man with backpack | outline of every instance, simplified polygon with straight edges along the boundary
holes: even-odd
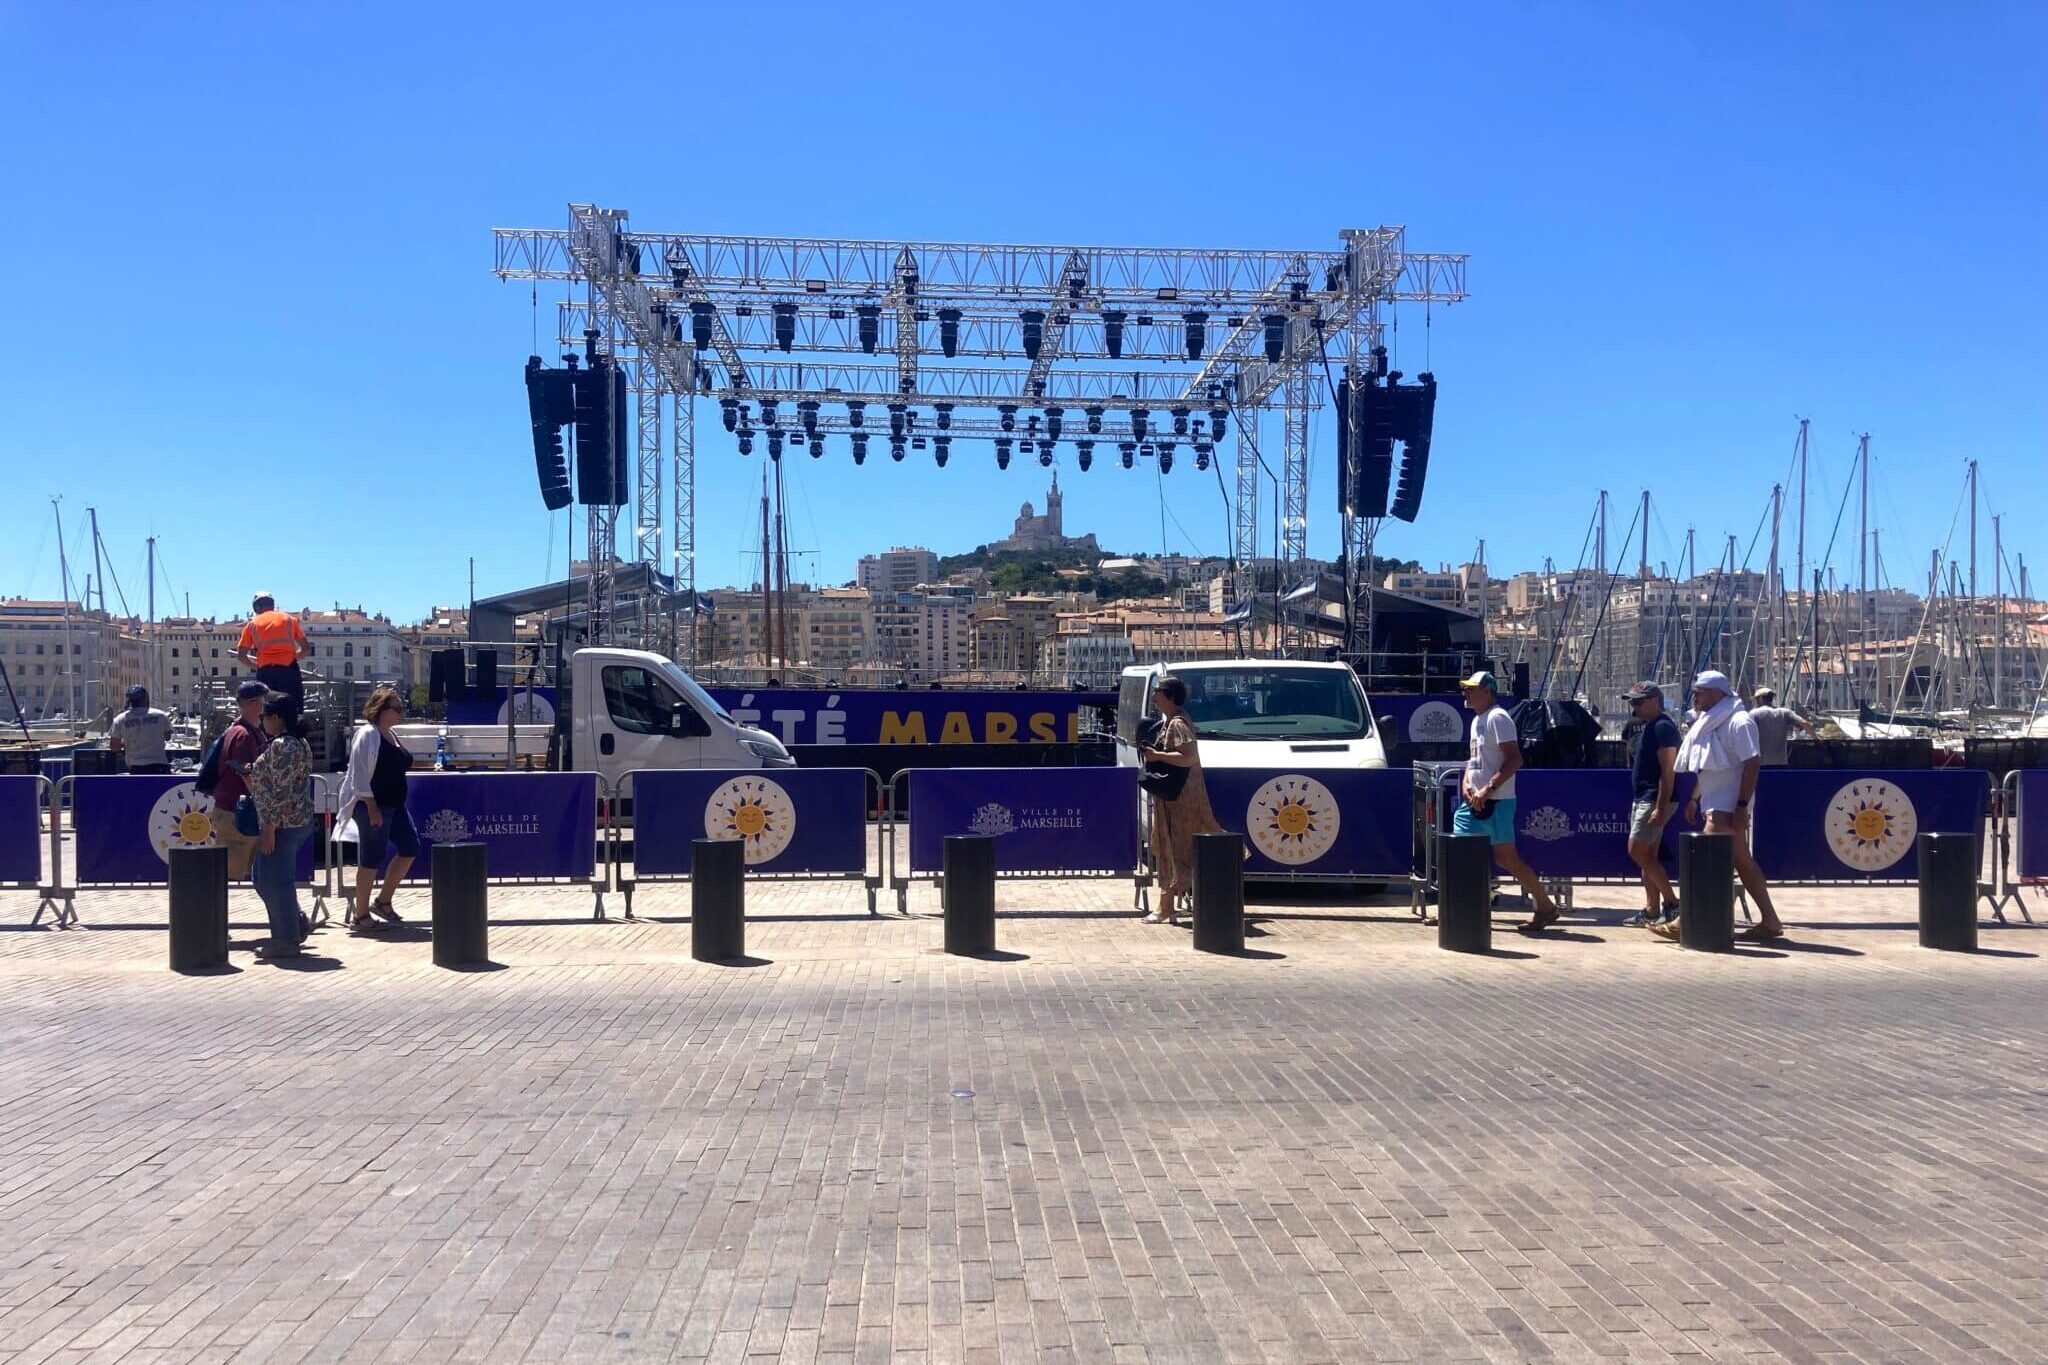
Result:
[[[207,753],[194,785],[200,793],[212,795],[214,803],[210,819],[215,840],[228,850],[229,874],[234,880],[248,877],[260,838],[240,833],[236,828],[234,811],[247,789],[243,774],[270,741],[262,725],[264,703],[271,690],[261,681],[249,680],[240,684],[237,691],[239,717],[219,736]]]

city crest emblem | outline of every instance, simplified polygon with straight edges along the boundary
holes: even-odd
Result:
[[[1824,815],[1824,838],[1830,850],[1843,864],[1866,873],[1879,872],[1897,864],[1913,846],[1918,833],[1917,813],[1911,800],[1897,785],[1879,779],[1865,778],[1848,782],[1831,797]]]
[[[754,865],[770,862],[788,849],[793,838],[796,821],[795,805],[784,787],[769,778],[747,776],[732,778],[714,789],[706,803],[704,825],[707,838],[742,841],[744,863]]]
[[[1443,743],[1456,742],[1464,738],[1464,720],[1459,710],[1446,702],[1433,700],[1423,703],[1410,715],[1407,727],[1407,737],[1412,743]]]
[[[1303,774],[1285,774],[1266,781],[1254,792],[1246,811],[1247,831],[1255,848],[1275,862],[1291,866],[1302,866],[1319,860],[1333,848],[1342,822],[1337,801],[1327,785]]]
[[[1519,833],[1540,842],[1554,842],[1572,837],[1574,831],[1572,821],[1568,813],[1556,806],[1542,806],[1530,812]]]
[[[1007,807],[999,803],[988,803],[977,809],[969,826],[969,832],[977,836],[998,837],[1014,833],[1017,828],[1013,812]]]
[[[468,839],[470,832],[468,821],[460,812],[450,809],[441,809],[432,813],[420,827],[420,835],[429,843],[458,843]]]

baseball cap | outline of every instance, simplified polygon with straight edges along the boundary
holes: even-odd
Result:
[[[1463,679],[1458,686],[1462,688],[1484,688],[1495,691],[1499,690],[1495,677],[1490,671],[1480,670]]]
[[[239,701],[264,698],[269,694],[270,690],[267,685],[258,680],[251,679],[241,682],[237,689],[236,696]]]
[[[1662,699],[1661,688],[1656,684],[1646,680],[1638,683],[1622,694],[1624,700],[1633,703],[1653,697]]]
[[[1693,685],[1694,690],[1705,689],[1715,690],[1726,694],[1733,694],[1733,689],[1725,673],[1715,670],[1702,671],[1694,680]]]

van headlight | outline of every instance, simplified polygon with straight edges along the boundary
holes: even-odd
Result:
[[[767,735],[757,738],[741,738],[740,745],[768,767],[788,768],[796,766],[793,758],[779,741]]]

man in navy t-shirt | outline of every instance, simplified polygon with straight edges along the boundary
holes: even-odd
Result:
[[[1674,721],[1663,710],[1661,689],[1645,680],[1623,694],[1638,727],[1632,745],[1632,796],[1627,851],[1640,870],[1646,893],[1646,909],[1629,923],[1644,926],[1676,921],[1680,899],[1658,858],[1663,829],[1672,814],[1676,756],[1682,739]]]

